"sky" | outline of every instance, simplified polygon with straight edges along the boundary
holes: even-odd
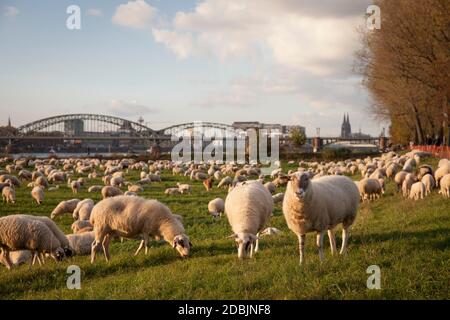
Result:
[[[235,121],[255,121],[305,126],[308,135],[314,135],[319,126],[322,136],[339,135],[344,112],[349,112],[353,130],[378,135],[386,124],[377,122],[369,113],[370,99],[360,77],[352,72],[353,54],[359,47],[357,27],[365,24],[365,13],[370,0],[281,0],[273,1],[251,0],[91,0],[87,1],[43,0],[0,0],[0,124],[5,124],[10,116],[14,127],[53,115],[73,113],[93,113],[113,115],[135,121],[141,116],[150,128],[159,129],[175,124],[196,121],[207,121],[231,124]],[[66,11],[71,4],[80,7],[81,30],[69,30],[65,23],[70,15]]]

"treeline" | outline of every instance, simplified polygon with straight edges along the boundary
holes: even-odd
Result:
[[[356,54],[355,70],[364,76],[364,84],[369,90],[373,103],[371,107],[372,111],[378,118],[391,121],[390,134],[394,143],[406,144],[410,141],[420,144],[430,143],[448,145],[449,134],[450,76],[450,0],[377,0],[373,2],[381,8],[381,29],[371,31],[366,28],[361,29],[361,48]]]

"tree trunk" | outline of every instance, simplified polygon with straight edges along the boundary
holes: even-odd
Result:
[[[422,143],[423,145],[423,131],[421,122],[420,117],[418,113],[418,111],[415,105],[413,104],[411,104],[411,108],[413,112],[413,116],[416,132],[416,142],[421,145]]]

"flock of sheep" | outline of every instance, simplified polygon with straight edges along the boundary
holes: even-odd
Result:
[[[138,196],[149,185],[163,182],[162,172],[171,172],[173,176],[181,175],[202,183],[206,191],[216,188],[228,188],[226,199],[214,198],[208,204],[208,213],[215,218],[220,218],[225,213],[233,233],[230,237],[237,243],[239,258],[252,258],[259,250],[260,237],[281,233],[278,229],[269,227],[274,207],[277,203],[282,203],[282,209],[288,228],[298,236],[300,264],[304,262],[306,233],[315,232],[319,258],[323,260],[323,236],[328,235],[332,255],[337,253],[334,229],[342,223],[342,246],[339,254],[346,254],[351,225],[355,220],[360,202],[375,200],[383,196],[387,179],[393,180],[402,196],[417,200],[422,199],[436,189],[446,198],[450,198],[450,160],[441,159],[435,171],[430,165],[422,163],[427,154],[419,151],[413,151],[401,156],[391,151],[378,157],[334,162],[314,162],[300,161],[298,169],[285,172],[280,168],[272,172],[270,177],[262,175],[258,164],[176,163],[169,161],[157,161],[139,162],[132,159],[112,160],[86,159],[54,159],[38,160],[18,159],[14,161],[5,158],[0,160],[0,189],[4,202],[11,206],[16,203],[16,189],[25,184],[31,189],[30,194],[38,206],[45,200],[45,196],[66,183],[75,196],[81,188],[86,188],[91,193],[101,193],[103,200],[97,203],[90,199],[68,199],[58,204],[48,218],[22,214],[0,217],[0,261],[8,268],[25,263],[42,264],[50,257],[56,261],[75,255],[90,255],[93,264],[97,253],[103,252],[106,260],[110,259],[109,245],[111,240],[135,239],[139,241],[135,255],[144,249],[146,254],[150,240],[167,241],[183,258],[189,255],[192,243],[183,226],[183,217],[174,213],[163,203]],[[71,214],[74,220],[71,227],[73,234],[65,235],[55,222],[60,215]],[[192,183],[179,183],[174,187],[166,189],[164,194],[178,196],[193,192]],[[132,182],[128,178],[132,172],[140,172],[139,180]],[[359,181],[353,181],[345,175],[359,174],[363,178]],[[103,185],[90,185],[90,180],[101,178]],[[281,187],[286,187],[285,192],[275,192]]]

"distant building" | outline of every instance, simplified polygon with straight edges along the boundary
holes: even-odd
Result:
[[[268,130],[268,133],[278,133],[281,135],[288,135],[292,129],[296,128],[300,129],[301,132],[305,134],[306,130],[306,128],[302,126],[296,125],[290,125],[272,124],[262,123],[255,121],[251,121],[249,122],[235,122],[231,125],[236,129],[245,131],[249,129],[264,129]]]
[[[352,136],[351,125],[349,120],[349,116],[348,114],[344,114],[344,117],[343,122],[341,126],[341,138],[351,138]]]

